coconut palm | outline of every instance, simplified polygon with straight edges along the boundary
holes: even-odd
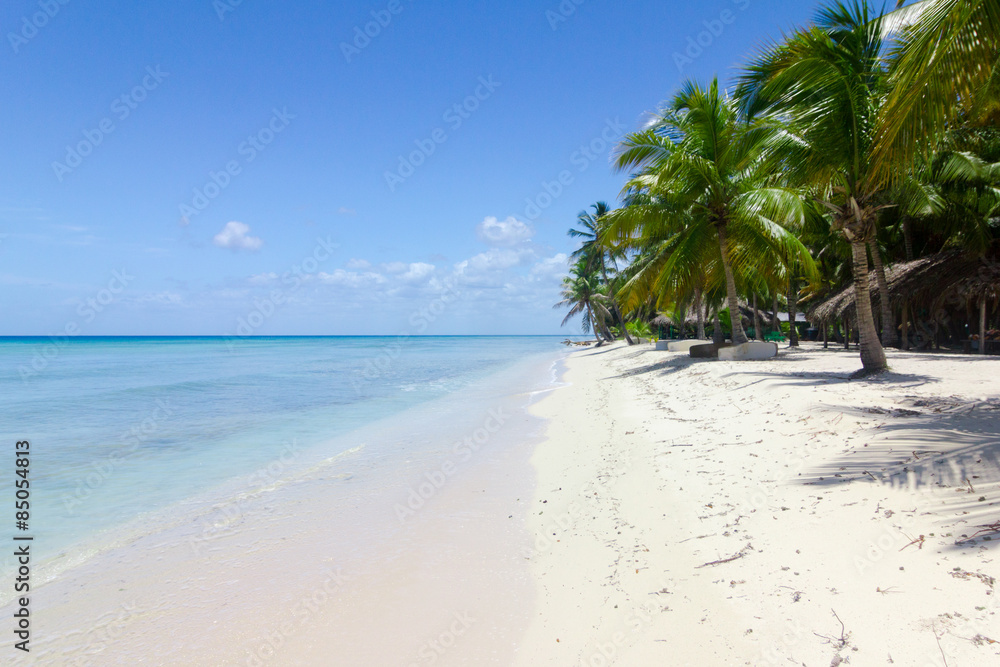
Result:
[[[989,250],[996,237],[997,216],[1000,211],[1000,163],[990,163],[971,153],[963,152],[943,152],[935,164],[934,177],[946,206],[935,222],[948,239],[949,245],[962,247],[972,252],[983,254]]]
[[[894,321],[894,316],[889,295],[887,274],[883,257],[884,250],[880,244],[878,237],[880,228],[877,222],[873,237],[867,242],[868,250],[872,260],[872,269],[875,275],[878,290],[881,313],[881,346],[886,347],[892,346],[895,342],[896,333]]]
[[[876,329],[869,290],[868,246],[876,237],[878,211],[885,207],[880,191],[873,186],[871,156],[880,102],[887,89],[888,78],[883,56],[883,24],[865,0],[850,3],[836,2],[820,11],[814,27],[798,30],[783,42],[769,47],[749,65],[738,92],[748,114],[768,110],[786,115],[801,141],[788,151],[786,169],[790,176],[811,186],[816,197],[832,212],[834,229],[842,233],[851,246],[862,364],[865,373],[887,369],[887,360]]]
[[[797,327],[798,305],[798,291],[797,278],[792,274],[788,281],[786,298],[788,318],[790,328],[789,335],[789,347],[799,347],[800,341]]]
[[[623,273],[623,283],[617,295],[624,307],[631,311],[652,299],[654,311],[674,311],[692,298],[706,281],[719,280],[718,262],[712,254],[718,255],[717,244],[699,243],[710,230],[701,235],[692,227],[697,221],[683,208],[674,208],[674,198],[668,193],[652,193],[639,190],[633,181],[632,192],[625,199],[628,205],[607,215],[608,224],[605,234],[608,244],[632,254],[632,263]]]
[[[572,228],[568,231],[569,236],[583,239],[581,247],[570,256],[575,259],[583,259],[591,269],[599,269],[605,285],[609,287],[610,294],[614,294],[613,284],[609,277],[607,265],[609,258],[614,265],[616,258],[613,249],[607,247],[601,237],[603,230],[603,220],[611,209],[606,202],[601,201],[593,204],[594,214],[584,210],[577,216],[580,229]],[[634,343],[625,324],[616,300],[612,297],[609,302],[609,309],[615,322],[621,329],[629,345]],[[617,264],[613,267],[617,271]]]
[[[611,314],[606,305],[608,299],[601,291],[600,279],[596,272],[588,266],[586,261],[581,260],[571,268],[571,275],[563,279],[562,300],[553,307],[559,309],[568,307],[571,309],[562,322],[562,327],[578,315],[584,314],[582,328],[585,333],[592,331],[600,344],[602,331],[606,339],[612,340],[611,334],[607,330],[607,323],[611,318]]]
[[[689,81],[644,131],[627,135],[616,149],[614,164],[617,169],[642,172],[625,187],[630,205],[611,214],[607,233],[614,241],[651,247],[646,270],[631,280],[624,293],[634,293],[637,286],[685,299],[718,283],[724,286],[730,314],[733,342],[739,344],[748,341],[740,319],[738,281],[761,280],[770,267],[796,259],[810,268],[813,264],[807,249],[783,225],[798,224],[803,218],[804,202],[796,191],[782,186],[776,179],[776,165],[790,137],[768,118],[751,122],[741,115],[735,101],[720,92],[717,79],[707,89]]]
[[[1000,0],[923,0],[891,14],[886,26],[897,31],[898,44],[893,51],[892,90],[882,110],[873,160],[875,168],[872,177],[884,184],[901,176],[897,165],[911,162],[921,151],[929,152],[949,124],[953,123],[963,110],[981,118],[985,116],[995,120],[1000,86]]]

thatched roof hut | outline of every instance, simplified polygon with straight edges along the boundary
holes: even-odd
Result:
[[[671,326],[675,327],[679,325],[674,319],[662,313],[661,313],[649,323],[653,327],[661,327],[666,328]],[[697,326],[697,314],[692,310],[685,313],[684,325]]]
[[[754,311],[751,305],[740,303],[740,310],[741,320],[744,326],[753,326]],[[667,315],[661,313],[650,322],[651,326],[665,328],[671,326],[677,326],[677,323]],[[692,308],[687,310],[684,325],[696,326],[698,321],[697,315]],[[760,318],[762,323],[769,324],[771,320],[771,311],[759,310]],[[705,325],[711,325],[711,311],[705,319]]]
[[[1000,294],[1000,264],[962,251],[948,251],[889,267],[886,271],[890,300],[893,307],[900,307],[905,299],[914,303],[978,303],[984,297],[995,302]],[[811,309],[809,313],[809,319],[817,322],[832,322],[848,316],[852,319],[856,317],[854,287],[852,285]],[[875,273],[869,275],[873,310],[877,313],[881,305]]]

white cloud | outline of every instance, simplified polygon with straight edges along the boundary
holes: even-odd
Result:
[[[130,300],[135,303],[151,303],[160,304],[179,305],[185,301],[182,296],[178,294],[169,292],[161,292],[157,293],[147,293]]]
[[[562,252],[552,257],[541,260],[531,270],[532,274],[539,277],[564,277],[568,272],[568,256]]]
[[[456,272],[460,274],[491,272],[511,268],[521,263],[521,254],[513,250],[493,248],[488,251],[474,256],[455,265]]]
[[[414,283],[423,282],[433,274],[435,270],[435,266],[430,264],[417,262],[419,263],[411,263],[408,270],[399,277],[406,282]]]
[[[484,219],[475,229],[479,240],[492,246],[512,246],[530,240],[535,233],[531,226],[510,216],[505,220],[501,221],[492,216]]]
[[[337,269],[331,273],[321,272],[316,277],[324,284],[349,287],[355,289],[372,286],[381,285],[387,282],[385,277],[377,273],[370,272],[360,273],[341,269]]]
[[[263,241],[258,237],[249,236],[250,228],[244,223],[235,221],[231,221],[225,226],[221,232],[214,237],[213,241],[216,246],[230,249],[235,251],[242,250],[257,251],[263,246]]]
[[[362,259],[356,259],[352,258],[347,262],[346,267],[349,270],[355,271],[358,270],[365,270],[371,267],[370,262]]]
[[[382,265],[384,270],[388,273],[393,274],[399,274],[404,272],[409,269],[409,265],[403,262],[390,262]]]
[[[266,285],[274,283],[278,279],[278,275],[273,272],[255,275],[250,277],[248,283],[255,285]]]

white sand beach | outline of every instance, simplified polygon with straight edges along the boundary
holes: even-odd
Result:
[[[140,3],[7,1],[7,89],[0,238],[0,433],[9,455],[0,475],[6,549],[0,551],[0,667],[864,667],[1000,667],[1000,4],[1000,0],[720,0],[716,2],[358,2],[213,0]]]
[[[396,521],[391,504],[403,497],[393,485],[371,489],[346,505],[336,489],[346,482],[325,468],[246,503],[238,526],[192,552],[188,532],[197,538],[197,524],[154,534],[102,555],[38,591],[39,652],[20,664],[363,665],[673,666],[774,665],[986,665],[1000,660],[1000,621],[995,591],[1000,540],[980,530],[1000,520],[1000,397],[995,390],[1000,358],[890,352],[891,372],[864,381],[847,379],[858,367],[857,353],[810,344],[765,362],[725,362],[619,344],[570,354],[562,383],[529,409],[547,421],[538,434],[504,443],[502,438],[536,431],[516,428],[483,449],[481,465],[463,469],[377,553],[344,551],[358,527]],[[433,457],[416,470],[441,468]]]
[[[1000,359],[889,351],[892,372],[865,381],[847,380],[859,366],[857,353],[809,344],[766,362],[696,361],[685,355],[620,345],[579,351],[568,360],[567,385],[537,405],[537,413],[551,419],[547,439],[532,458],[540,481],[529,521],[537,543],[530,559],[539,590],[532,625],[517,649],[517,665],[950,665],[1000,664],[1000,622],[994,587],[1000,572],[996,538],[973,538],[982,525],[1000,521],[1000,399],[996,384]]]

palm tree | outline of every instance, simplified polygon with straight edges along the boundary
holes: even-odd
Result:
[[[872,261],[878,290],[881,314],[881,346],[890,348],[895,342],[895,332],[894,315],[889,296],[887,275],[882,255],[883,251],[878,239],[879,227],[877,221],[875,230],[872,238],[867,242],[868,248]]]
[[[889,16],[893,28],[898,28],[898,43],[892,54],[892,89],[882,110],[873,156],[874,170],[872,177],[882,184],[891,181],[900,175],[896,165],[912,162],[920,151],[932,148],[945,129],[964,109],[978,116],[995,116],[1000,82],[1000,52],[996,49],[1000,39],[1000,0],[922,0]]]
[[[606,233],[619,242],[654,246],[648,272],[632,280],[632,289],[637,281],[649,288],[676,288],[675,296],[687,296],[711,286],[713,278],[724,284],[730,315],[734,344],[748,342],[740,317],[737,277],[758,277],[767,271],[769,261],[787,262],[794,258],[811,267],[809,252],[783,225],[802,221],[804,203],[798,193],[777,183],[775,165],[789,137],[776,124],[766,119],[749,122],[741,115],[735,102],[720,92],[717,78],[707,89],[689,81],[644,131],[628,134],[617,148],[614,164],[618,170],[642,170],[625,189],[632,197],[632,204],[614,214]]]
[[[720,277],[717,242],[713,244],[711,229],[701,229],[695,224],[701,222],[688,215],[686,209],[674,208],[675,202],[669,193],[647,191],[636,183],[641,177],[630,184],[630,192],[625,198],[627,205],[608,214],[605,235],[607,244],[632,255],[632,263],[622,272],[624,281],[617,295],[624,307],[632,312],[650,302],[654,311],[674,311],[693,298],[708,282],[725,282]]]
[[[787,311],[790,328],[789,335],[789,347],[800,347],[799,336],[797,326],[797,320],[798,310],[797,306],[798,294],[798,287],[796,278],[793,273],[789,278],[787,286]]]
[[[878,211],[885,207],[879,199],[880,192],[872,184],[871,152],[880,102],[886,91],[888,78],[883,56],[883,27],[881,19],[874,17],[867,0],[859,0],[847,5],[839,1],[821,10],[814,27],[795,31],[785,42],[773,45],[752,62],[741,81],[739,95],[748,114],[768,110],[786,115],[800,140],[787,154],[786,170],[795,178],[812,186],[817,198],[833,213],[833,228],[841,232],[851,246],[862,365],[865,374],[887,369],[885,351],[879,341],[871,306],[867,249],[876,236]]]
[[[606,202],[600,201],[591,206],[595,212],[582,211],[578,216],[578,222],[581,229],[571,228],[568,232],[569,236],[584,239],[580,248],[570,256],[575,259],[583,259],[591,269],[596,268],[600,269],[604,284],[609,286],[612,295],[614,290],[608,275],[607,261],[609,257],[614,264],[615,258],[612,250],[604,245],[601,237],[604,225],[604,219],[611,209]],[[634,344],[616,301],[612,296],[609,303],[610,311],[615,322],[621,329],[629,345]]]
[[[599,344],[601,340],[601,331],[607,331],[606,321],[612,317],[606,305],[607,297],[601,293],[600,277],[589,267],[585,261],[581,260],[571,268],[571,275],[563,279],[562,300],[553,307],[559,309],[569,307],[570,311],[560,325],[564,326],[577,315],[585,314],[581,327],[585,333],[592,331]],[[610,334],[606,332],[605,337],[611,340]]]
[[[996,217],[1000,209],[1000,163],[989,163],[973,153],[945,151],[941,153],[936,161],[933,177],[946,205],[934,221],[938,230],[944,233],[950,245],[964,248],[970,252],[985,254],[991,247],[996,237]]]

